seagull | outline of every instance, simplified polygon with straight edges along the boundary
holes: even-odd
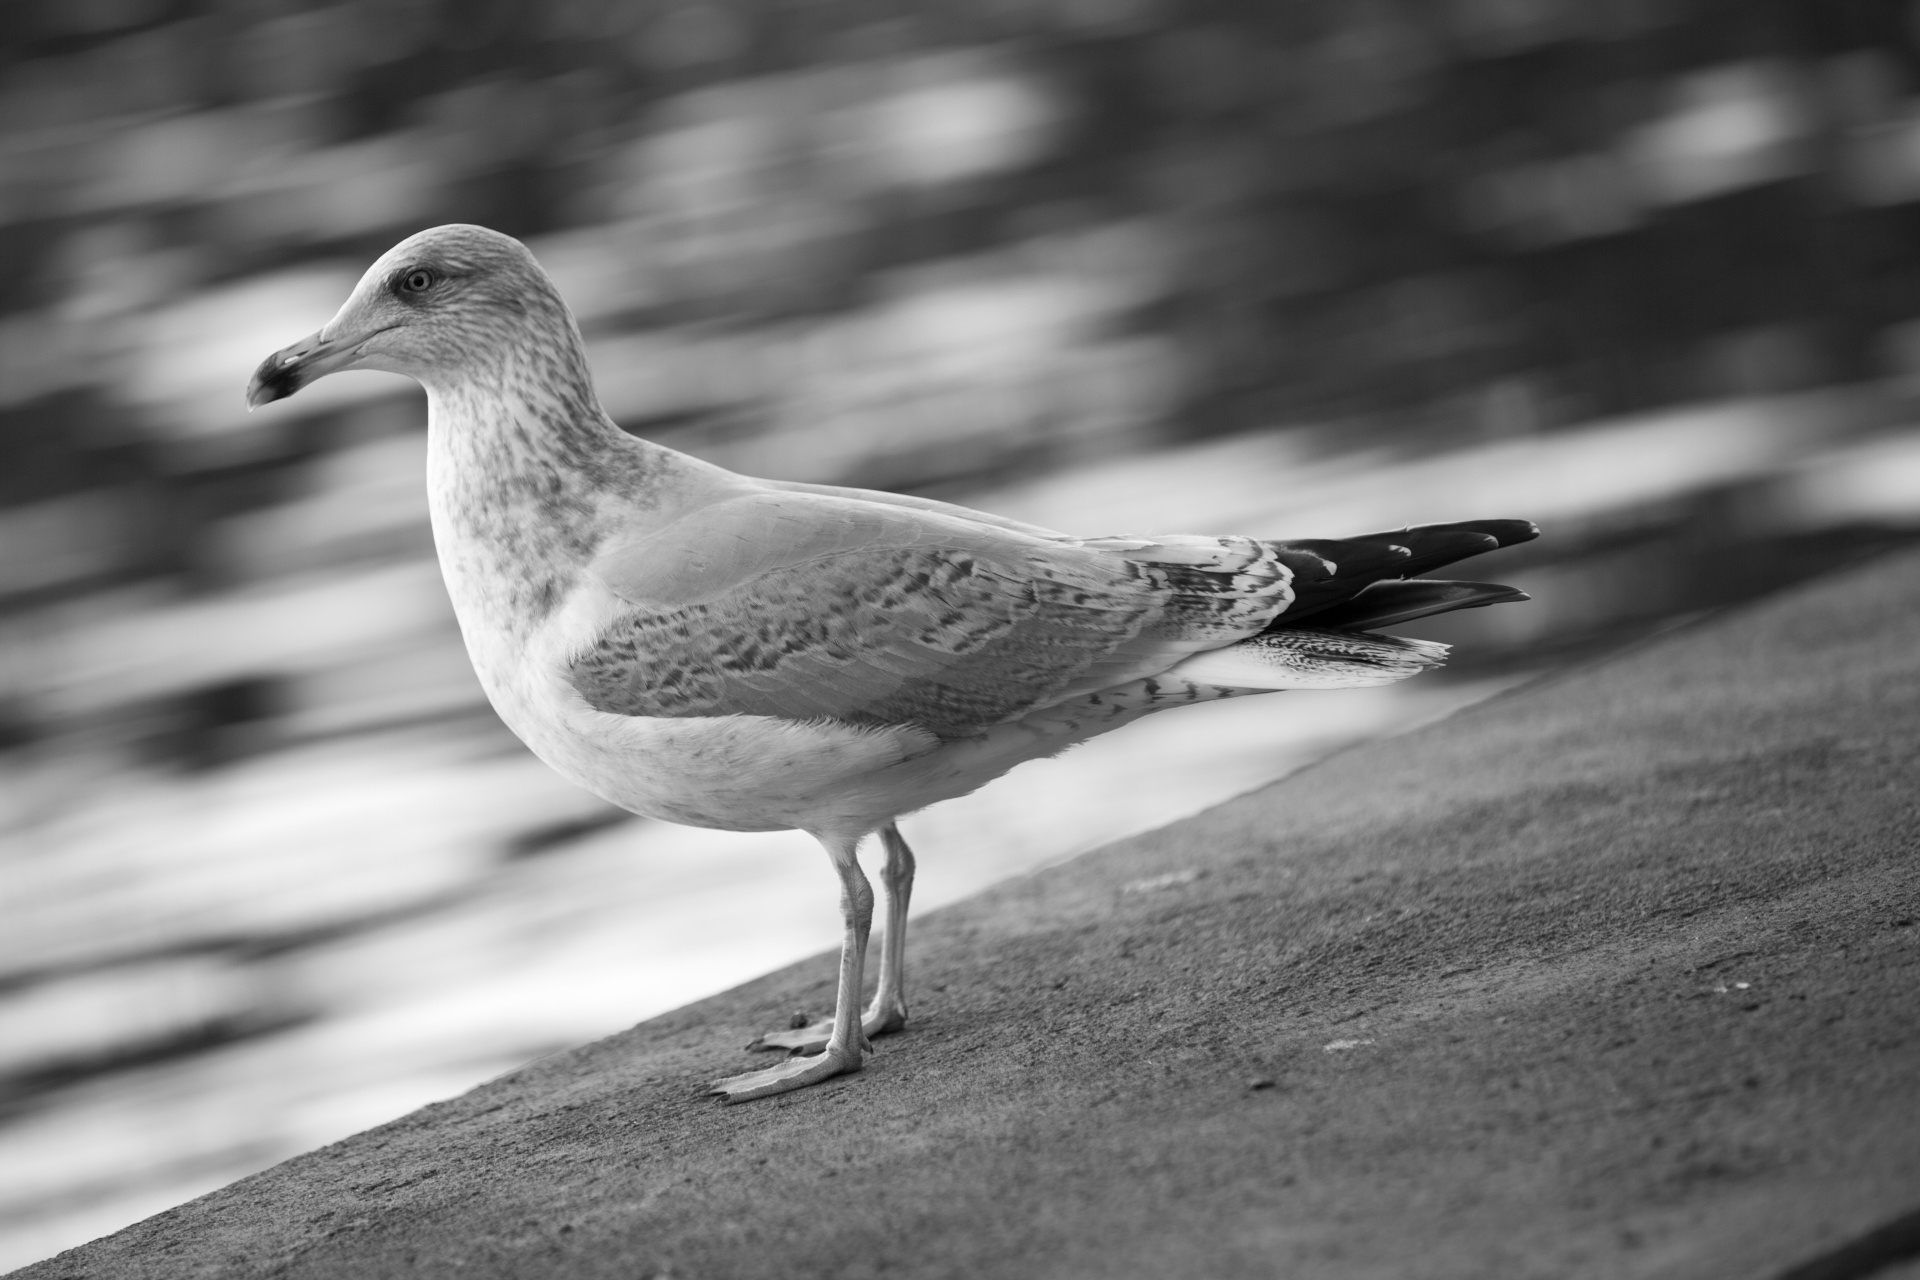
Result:
[[[324,328],[261,362],[246,391],[250,407],[283,399],[332,371],[375,368],[415,378],[428,393],[430,519],[441,568],[473,666],[496,712],[536,755],[573,782],[636,814],[727,831],[806,830],[823,846],[838,877],[843,928],[835,1011],[827,1021],[762,1035],[749,1047],[789,1051],[777,1066],[717,1080],[711,1091],[730,1103],[776,1095],[861,1069],[873,1038],[906,1026],[905,927],[916,859],[895,824],[900,816],[970,792],[1012,768],[1165,709],[1274,690],[1381,686],[1440,664],[1447,646],[1374,631],[1435,613],[1528,598],[1510,587],[1421,577],[1451,562],[1538,536],[1527,520],[1478,520],[1323,540],[1184,535],[1076,537],[955,504],[879,491],[751,478],[627,434],[599,406],[577,323],[551,280],[520,241],[481,226],[445,225],[411,236],[377,259]],[[887,913],[874,999],[860,1010],[874,895],[856,857],[863,838],[879,833]]]

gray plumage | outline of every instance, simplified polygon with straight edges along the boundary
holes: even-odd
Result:
[[[944,503],[880,492],[750,479],[625,434],[598,406],[577,327],[555,288],[524,245],[487,229],[452,225],[414,235],[376,261],[327,327],[264,361],[248,391],[254,405],[278,399],[339,368],[379,368],[414,376],[429,393],[429,497],[439,559],[479,679],[505,722],[562,774],[637,813],[744,831],[797,826],[820,838],[840,875],[846,927],[837,1013],[828,1025],[761,1037],[761,1046],[823,1051],[716,1085],[729,1101],[769,1095],[860,1067],[868,1036],[905,1025],[903,932],[913,859],[893,822],[901,814],[969,791],[1013,767],[1166,707],[1279,689],[1385,684],[1439,663],[1445,646],[1365,633],[1368,627],[1525,596],[1506,587],[1403,579],[1536,534],[1526,521],[1483,521],[1333,539],[1277,540],[1210,536],[1076,537]],[[889,924],[874,1006],[857,1016],[872,897],[854,849],[876,831],[886,847]]]

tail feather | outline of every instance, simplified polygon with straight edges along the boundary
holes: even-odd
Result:
[[[1162,683],[1183,680],[1199,685],[1233,689],[1268,690],[1365,687],[1392,683],[1443,663],[1449,646],[1436,642],[1348,631],[1297,628],[1265,632],[1225,647],[1200,653],[1183,661],[1158,678]]]
[[[1389,684],[1442,664],[1449,649],[1442,643],[1374,633],[1372,629],[1452,610],[1527,599],[1526,593],[1498,584],[1420,579],[1412,575],[1538,536],[1530,521],[1490,520],[1418,527],[1357,537],[1265,543],[1265,550],[1291,573],[1292,602],[1258,634],[1190,656],[1154,676],[1079,694],[1020,720],[1021,730],[1053,734],[1061,746],[1167,707],[1288,689],[1349,688]],[[1123,540],[1133,547],[1150,545],[1142,540]]]

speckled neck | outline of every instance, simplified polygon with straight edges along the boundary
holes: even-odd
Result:
[[[612,520],[644,512],[658,490],[669,452],[625,434],[600,410],[577,335],[569,332],[544,342],[504,344],[451,375],[425,380],[429,397],[429,490],[436,543],[464,626],[473,610],[484,611],[489,625],[519,631],[548,614],[604,539]]]

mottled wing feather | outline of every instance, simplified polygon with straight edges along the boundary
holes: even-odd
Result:
[[[617,714],[661,716],[762,715],[921,726],[943,737],[965,736],[1063,698],[1163,670],[1192,652],[1253,634],[1288,600],[1287,571],[1251,540],[1182,539],[1175,545],[1131,539],[1126,547],[1053,541],[936,512],[866,503],[854,498],[781,492],[743,495],[698,511],[672,525],[617,543],[593,565],[595,574],[637,608],[619,620],[572,667],[572,682],[592,707]]]
[[[1120,601],[1115,591],[1084,608],[1047,607],[1011,573],[967,553],[948,549],[874,548],[841,552],[763,572],[710,599],[679,608],[631,614],[574,667],[574,682],[592,706],[622,714],[686,716],[742,714],[920,725],[942,736],[963,735],[1049,698],[1094,661],[1134,638],[1152,611],[1148,600]]]

